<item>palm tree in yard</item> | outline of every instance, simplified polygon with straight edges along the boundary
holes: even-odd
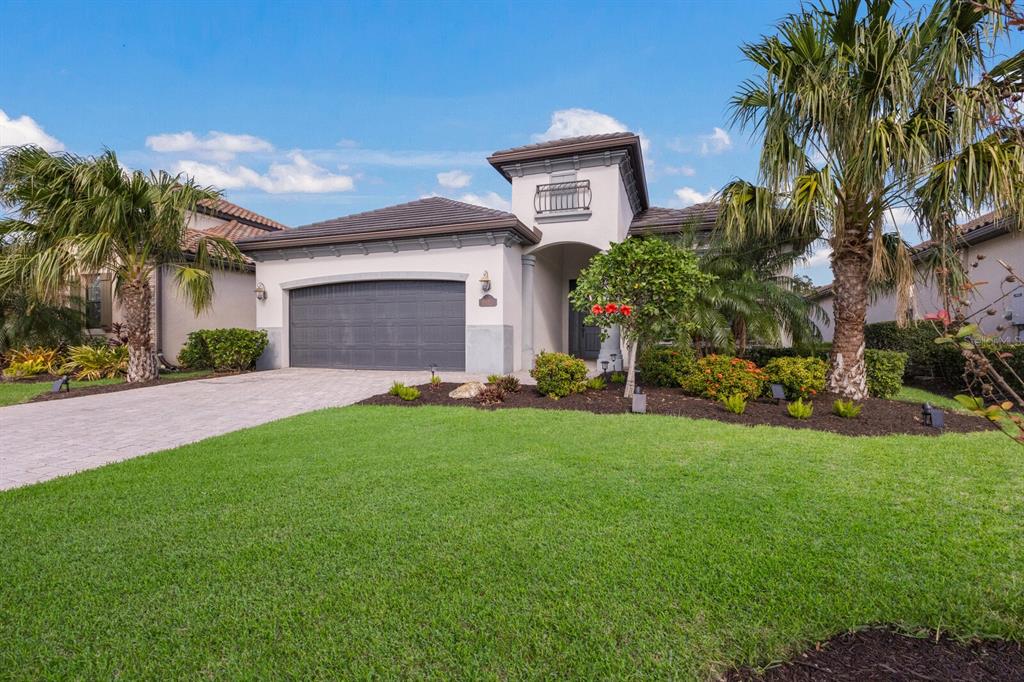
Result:
[[[218,194],[189,180],[162,172],[147,173],[123,170],[113,152],[108,151],[96,157],[81,157],[69,154],[52,155],[36,146],[12,147],[0,154],[0,204],[15,215],[0,219],[0,238],[6,243],[0,258],[0,290],[23,288],[41,301],[62,302],[75,292],[84,275],[105,272],[113,273],[117,293],[124,309],[129,355],[127,382],[147,381],[157,377],[156,359],[152,351],[151,318],[153,307],[153,276],[160,267],[173,269],[177,286],[198,313],[210,305],[214,291],[212,270],[240,265],[244,257],[229,240],[199,233],[194,252],[187,257],[182,250],[187,215],[200,201],[215,199]]]
[[[834,285],[834,334],[827,390],[858,400],[867,396],[863,328],[872,284],[896,280],[903,299],[908,294],[913,272],[906,248],[895,248],[887,228],[894,213],[913,214],[929,237],[938,240],[955,228],[957,214],[977,213],[992,207],[1020,217],[1024,201],[1024,153],[1019,134],[997,113],[1012,105],[1021,83],[1020,53],[995,68],[985,65],[1008,30],[1001,0],[939,0],[928,12],[912,13],[885,1],[836,0],[828,4],[809,5],[780,22],[775,34],[742,48],[758,70],[756,77],[744,83],[732,102],[735,122],[762,137],[758,184],[737,179],[720,193],[720,224],[732,238],[755,239],[771,237],[781,226],[775,217],[781,205],[799,217],[808,238],[822,238],[830,246]]]

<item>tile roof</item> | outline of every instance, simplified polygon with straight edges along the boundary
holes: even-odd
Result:
[[[251,239],[243,240],[242,245],[248,248],[267,248],[271,243],[275,246],[286,246],[298,243],[334,243],[381,240],[453,233],[482,232],[499,229],[512,229],[532,243],[539,241],[540,233],[525,226],[511,213],[465,203],[442,197],[429,197],[415,201],[323,221],[283,231],[263,234]]]
[[[669,233],[677,232],[689,228],[704,231],[713,229],[718,215],[718,208],[716,202],[704,202],[680,209],[673,208],[651,207],[636,215],[630,225],[629,234],[634,235]]]
[[[271,230],[287,229],[287,226],[283,224],[232,203],[222,198],[209,201],[205,200],[200,202],[198,207],[201,212],[209,214],[229,220],[234,219]]]
[[[190,228],[185,230],[181,244],[182,251],[187,254],[196,254],[197,244],[200,238],[212,234],[217,236],[226,237],[232,241],[236,241],[236,239],[226,234],[219,234],[216,228],[204,231],[196,230]],[[253,260],[243,254],[244,261],[250,265],[254,264]],[[257,231],[264,235],[263,230],[246,226],[248,229]]]
[[[580,136],[546,141],[511,148],[494,152],[488,159],[513,155],[529,154],[537,152],[561,151],[565,148],[572,148],[582,145],[591,146],[595,143],[604,143],[616,141],[629,142],[638,141],[638,136],[630,132],[617,132],[610,133]]]

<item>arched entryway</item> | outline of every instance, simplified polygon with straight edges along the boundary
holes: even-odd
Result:
[[[609,337],[602,343],[599,329],[583,325],[585,314],[575,311],[569,303],[569,295],[580,272],[600,249],[587,244],[575,242],[567,242],[541,246],[523,256],[523,365],[527,368],[532,367],[534,354],[544,351],[566,352],[594,363],[611,359],[611,354],[619,354],[617,330],[611,330]]]

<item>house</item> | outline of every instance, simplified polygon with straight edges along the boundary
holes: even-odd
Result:
[[[497,211],[437,196],[246,239],[238,244],[255,262],[256,278],[267,294],[256,308],[256,327],[267,331],[271,340],[260,367],[309,367],[460,370],[485,373],[502,373],[532,368],[534,355],[542,350],[567,352],[591,360],[609,360],[620,352],[615,330],[602,342],[599,330],[583,325],[584,316],[569,307],[568,296],[577,276],[593,255],[630,235],[679,231],[683,225],[712,226],[715,212],[707,205],[678,209],[650,207],[639,136],[631,133],[614,133],[550,141],[497,152],[488,157],[489,164],[511,184],[512,212]]]
[[[992,211],[960,226],[956,243],[956,252],[975,288],[968,296],[967,314],[980,325],[982,331],[1005,341],[1024,341],[1024,286],[1006,281],[1007,271],[998,263],[1001,259],[1015,268],[1018,274],[1024,273],[1024,236],[1015,228],[1013,217],[1000,217]],[[909,313],[909,319],[921,320],[939,316],[945,308],[941,292],[926,266],[936,254],[935,243],[926,241],[912,248],[912,259],[917,268]],[[872,298],[867,313],[867,324],[898,319],[894,294],[878,294]],[[818,288],[809,298],[821,305],[831,320],[833,315],[833,286],[829,284]],[[824,340],[832,341],[833,328],[816,321]],[[994,310],[996,314],[988,314],[987,310]]]
[[[211,306],[199,315],[195,314],[191,306],[178,292],[173,273],[167,268],[161,268],[154,274],[151,283],[154,298],[151,333],[155,350],[173,363],[191,331],[206,328],[232,327],[255,328],[256,312],[254,307],[256,282],[253,262],[246,257],[246,265],[241,269],[218,271],[213,274],[215,293]],[[235,241],[284,230],[287,226],[222,199],[201,203],[187,218],[187,227],[182,246],[184,255],[195,254],[196,238],[203,233],[217,235]],[[110,273],[83,276],[83,297],[85,301],[87,331],[91,335],[111,335],[115,325],[123,322],[124,316]]]

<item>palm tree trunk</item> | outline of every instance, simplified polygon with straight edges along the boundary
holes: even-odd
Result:
[[[123,283],[120,289],[120,296],[125,308],[125,326],[128,338],[129,361],[126,381],[129,383],[150,381],[158,378],[158,371],[151,343],[151,328],[152,290],[147,277]]]
[[[841,244],[836,246],[832,259],[832,268],[834,276],[834,334],[830,358],[830,366],[826,389],[849,400],[863,401],[867,396],[864,329],[869,298],[868,283],[870,268],[870,243],[866,228],[847,224]]]
[[[744,355],[747,347],[747,327],[745,319],[738,317],[733,320],[732,329],[735,342],[737,355]]]

